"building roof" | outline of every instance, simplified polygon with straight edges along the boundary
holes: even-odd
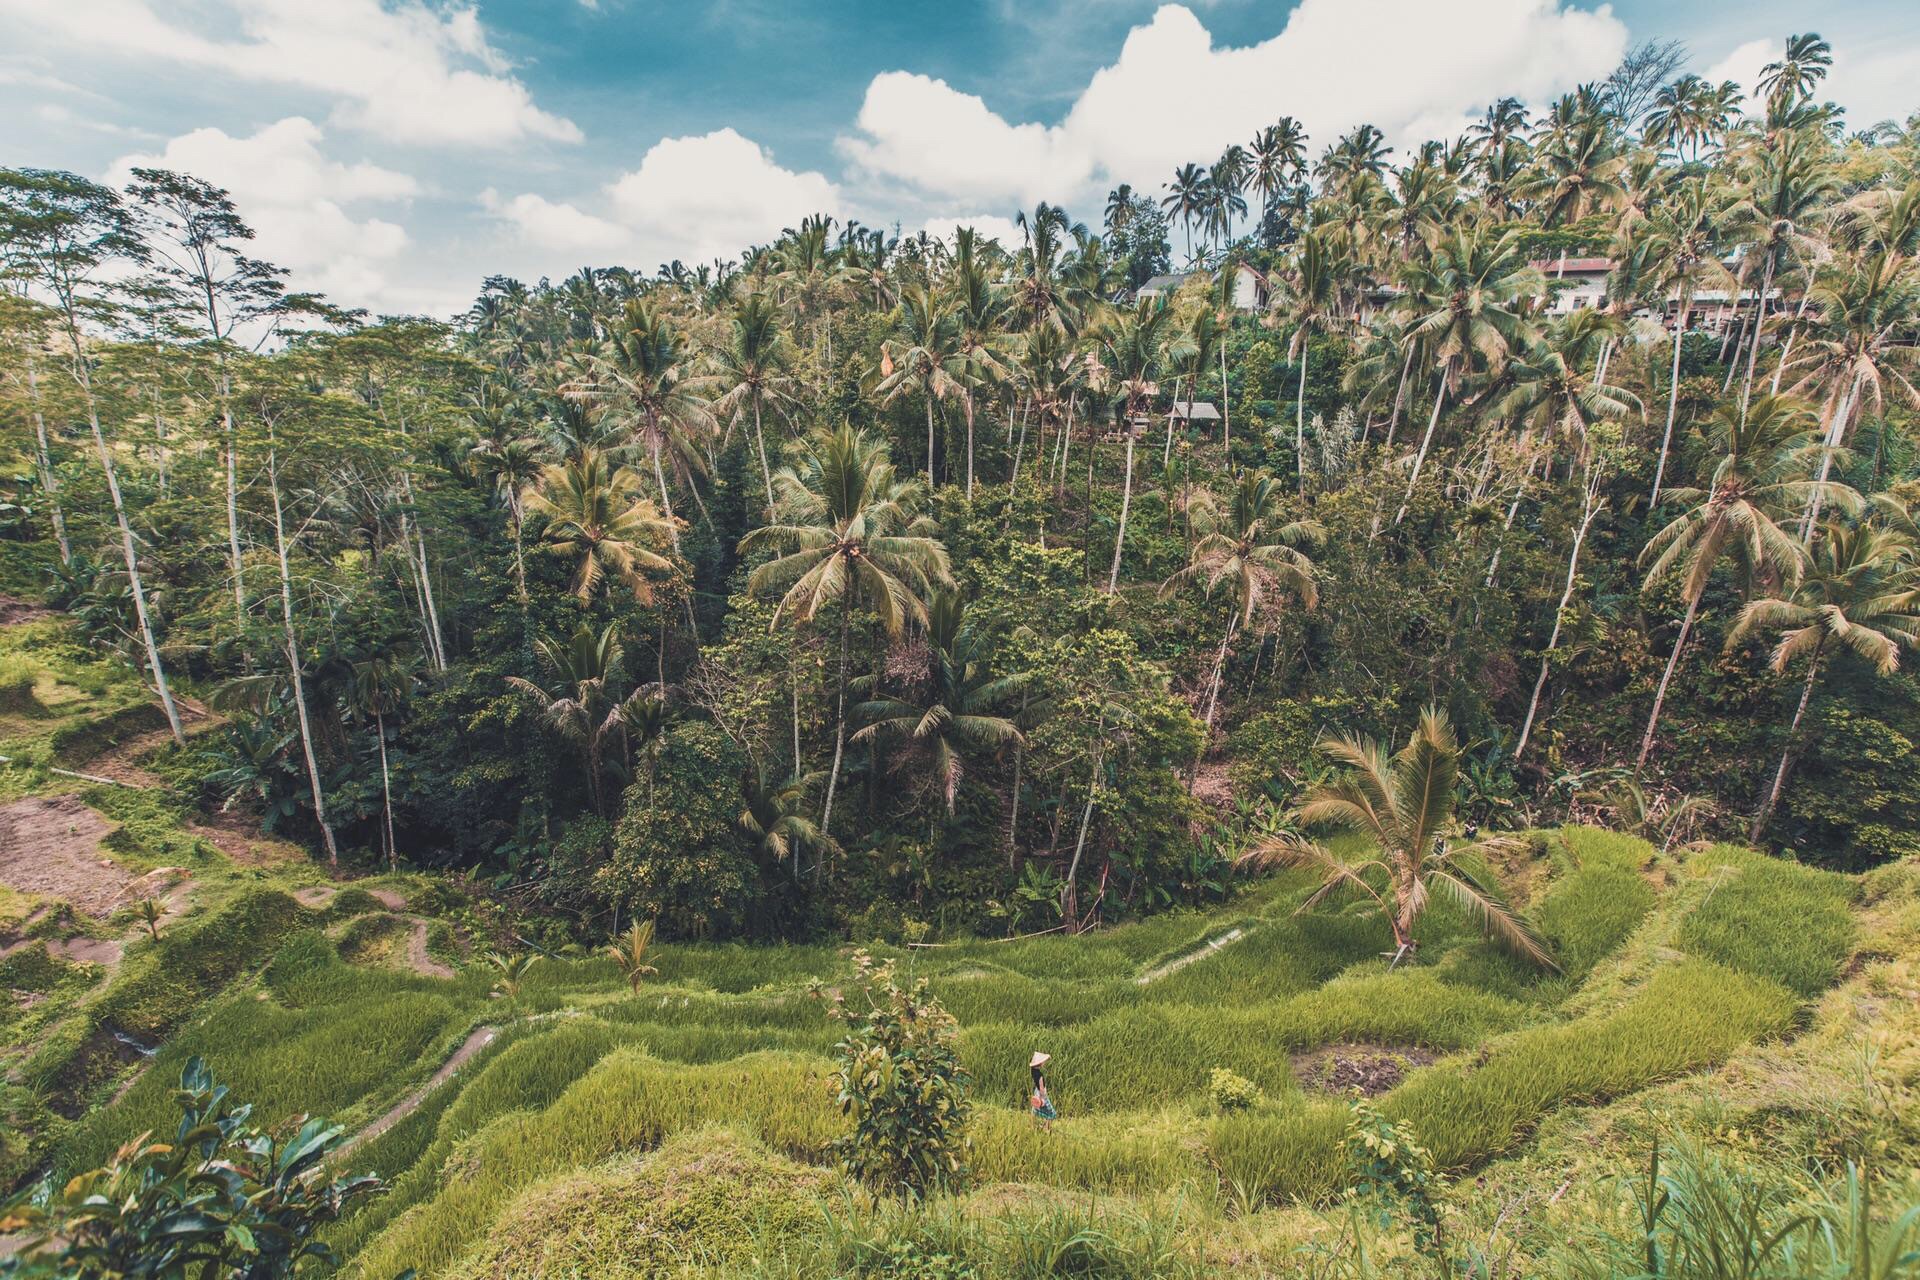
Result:
[[[1210,402],[1176,402],[1173,406],[1173,416],[1190,421],[1218,421],[1221,416],[1217,408]]]
[[[1602,257],[1568,257],[1563,264],[1558,257],[1533,260],[1530,264],[1533,268],[1551,275],[1560,272],[1586,274],[1610,272],[1614,266],[1613,260]]]
[[[1177,290],[1189,277],[1189,273],[1159,274],[1150,278],[1141,286],[1138,292],[1142,293],[1153,292],[1169,292]]]

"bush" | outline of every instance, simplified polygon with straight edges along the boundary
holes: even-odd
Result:
[[[36,716],[44,713],[45,709],[36,697],[35,686],[43,669],[40,664],[22,654],[2,654],[0,658],[0,713]]]
[[[1208,1092],[1209,1098],[1215,1109],[1223,1113],[1250,1109],[1262,1101],[1263,1096],[1261,1090],[1249,1080],[1223,1068],[1215,1068],[1211,1074]]]
[[[743,763],[733,745],[712,725],[693,723],[674,727],[659,758],[654,779],[629,786],[625,799],[626,806],[615,833],[613,858],[594,875],[597,894],[621,907],[623,916],[656,920],[663,937],[710,937],[732,935],[745,923],[755,881],[755,868],[744,847],[736,820],[739,809],[737,797],[723,780],[740,776]]]
[[[590,1275],[599,1280],[638,1280],[680,1275],[689,1263],[711,1268],[745,1260],[761,1232],[787,1241],[820,1221],[815,1199],[828,1188],[829,1175],[771,1153],[750,1138],[726,1129],[705,1128],[674,1136],[655,1153],[544,1181],[523,1192],[502,1212],[486,1240],[446,1274],[452,1280],[508,1276],[533,1280],[557,1280]]]
[[[841,992],[833,997],[829,1015],[849,1028],[836,1050],[839,1064],[834,1084],[838,1107],[853,1123],[853,1132],[835,1142],[834,1151],[852,1175],[871,1184],[914,1196],[962,1184],[967,1176],[969,1081],[955,1049],[956,1024],[922,981],[907,989],[895,983],[891,963],[875,966],[870,956],[856,952],[854,980],[865,1007],[855,1009]]]

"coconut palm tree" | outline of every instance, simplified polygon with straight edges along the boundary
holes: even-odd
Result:
[[[800,856],[809,848],[828,850],[837,847],[805,813],[808,797],[823,776],[819,771],[776,779],[757,764],[741,778],[743,808],[736,822],[752,842],[763,863],[787,863],[796,882],[801,874]]]
[[[1165,296],[1140,300],[1132,308],[1109,308],[1093,327],[1091,335],[1098,348],[1109,395],[1115,396],[1115,409],[1125,441],[1125,456],[1122,505],[1107,590],[1111,595],[1116,588],[1124,548],[1132,489],[1135,421],[1158,390],[1156,379],[1166,355],[1167,331],[1173,313]]]
[[[993,281],[987,265],[978,254],[978,236],[971,227],[957,229],[954,263],[948,289],[956,325],[956,345],[960,368],[958,373],[966,431],[966,468],[965,491],[969,499],[973,496],[975,468],[975,389],[989,386],[1006,376],[1007,370],[996,347],[1010,306],[1005,291]]]
[[[1650,753],[1667,690],[1714,570],[1729,554],[1738,558],[1750,572],[1770,571],[1792,577],[1805,565],[1805,547],[1776,523],[1783,511],[1801,508],[1817,488],[1837,496],[1844,488],[1808,480],[1809,455],[1816,438],[1812,416],[1802,404],[1786,398],[1764,397],[1754,402],[1744,420],[1735,405],[1723,405],[1708,422],[1708,448],[1716,458],[1704,488],[1674,488],[1670,496],[1688,508],[1653,536],[1640,553],[1640,563],[1645,566],[1644,591],[1678,574],[1686,611],[1657,690],[1635,766],[1642,768]],[[1850,504],[1858,506],[1857,496],[1844,489]]]
[[[606,339],[589,357],[589,377],[568,385],[567,393],[584,400],[615,421],[633,448],[649,458],[660,508],[666,516],[674,553],[679,554],[679,536],[666,475],[669,466],[699,505],[702,501],[693,478],[706,470],[705,444],[714,432],[715,421],[709,395],[717,380],[713,375],[695,371],[689,347],[680,332],[661,310],[643,300],[634,300],[609,324]]]
[[[809,625],[828,604],[840,604],[835,749],[819,826],[830,835],[833,802],[842,763],[847,730],[848,642],[852,611],[857,601],[871,607],[888,635],[899,635],[910,622],[926,622],[925,600],[934,587],[951,581],[947,554],[931,518],[921,513],[928,494],[914,482],[898,478],[884,443],[844,426],[815,433],[802,447],[798,459],[775,475],[775,521],[748,533],[739,546],[744,555],[768,548],[778,554],[750,572],[748,586],[754,593],[782,592],[771,625],[777,626],[784,614],[797,625]]]
[[[388,649],[378,649],[352,665],[347,701],[357,714],[372,718],[381,770],[383,809],[383,836],[390,868],[397,867],[397,845],[394,832],[391,780],[384,720],[404,708],[416,683],[416,664],[411,657]]]
[[[791,362],[790,345],[782,328],[779,311],[764,292],[748,293],[733,310],[726,344],[710,354],[722,391],[712,404],[713,411],[731,422],[750,416],[768,507],[772,506],[774,498],[763,424],[763,411],[770,406],[781,409],[794,403],[796,383],[790,372]]]
[[[616,692],[624,653],[612,623],[596,635],[583,621],[563,645],[544,638],[534,646],[538,661],[557,681],[551,690],[519,677],[507,676],[506,684],[534,700],[546,727],[581,750],[593,810],[604,817],[608,810],[604,781],[610,752],[624,745],[630,704],[635,708],[653,698],[650,691],[638,690],[623,700]]]
[[[1482,228],[1456,226],[1435,246],[1431,260],[1410,272],[1405,341],[1422,343],[1436,363],[1434,404],[1395,523],[1405,519],[1448,395],[1481,362],[1490,370],[1501,365],[1529,331],[1519,300],[1537,294],[1540,283],[1521,250],[1517,231],[1496,234]]]
[[[1318,591],[1314,564],[1305,552],[1325,540],[1325,528],[1316,521],[1285,519],[1281,483],[1261,468],[1243,473],[1228,506],[1224,512],[1201,506],[1197,521],[1202,532],[1192,548],[1187,566],[1168,578],[1161,588],[1162,600],[1186,582],[1199,582],[1209,598],[1222,583],[1228,584],[1234,603],[1208,685],[1204,723],[1211,730],[1224,663],[1236,631],[1247,624],[1275,593],[1291,593],[1309,611],[1318,604]]]
[[[616,936],[605,948],[606,953],[619,968],[632,993],[637,995],[645,978],[657,975],[657,969],[646,962],[645,958],[654,940],[655,922],[650,920],[644,922],[634,921],[626,931]]]
[[[602,581],[609,578],[628,586],[641,601],[651,598],[646,572],[672,572],[674,563],[651,549],[664,536],[671,537],[675,522],[660,515],[652,502],[639,494],[640,480],[627,468],[614,466],[602,452],[588,447],[566,462],[549,466],[542,475],[542,487],[527,495],[527,509],[547,519],[540,539],[548,551],[561,557],[578,557],[571,590],[583,607],[590,602]]]
[[[1103,220],[1109,235],[1115,235],[1124,230],[1131,220],[1134,194],[1130,184],[1122,183],[1108,193],[1104,211]]]
[[[935,404],[960,392],[965,369],[956,316],[944,297],[921,283],[904,289],[895,318],[895,335],[882,343],[881,379],[875,386],[875,397],[888,404],[917,389],[924,399],[927,425],[927,483],[930,490],[935,484]]]
[[[1178,166],[1171,181],[1163,186],[1169,194],[1162,199],[1161,205],[1170,217],[1178,217],[1186,236],[1187,260],[1193,262],[1192,223],[1204,213],[1209,197],[1207,172],[1198,165],[1190,163]]]
[[[1314,786],[1288,817],[1299,827],[1325,826],[1367,837],[1362,852],[1342,853],[1291,831],[1266,839],[1241,858],[1250,865],[1310,869],[1324,875],[1321,885],[1300,904],[1297,915],[1339,896],[1358,896],[1372,901],[1387,919],[1393,938],[1392,966],[1415,952],[1417,922],[1437,894],[1481,924],[1488,937],[1526,960],[1556,969],[1546,945],[1509,905],[1484,872],[1478,853],[1503,851],[1519,842],[1499,838],[1473,843],[1461,841],[1454,799],[1460,752],[1450,720],[1439,708],[1428,708],[1405,746],[1390,758],[1382,744],[1365,737],[1336,736],[1322,744],[1325,754],[1348,769],[1341,778]]]
[[[1809,138],[1788,134],[1778,146],[1769,146],[1761,153],[1753,180],[1728,214],[1727,235],[1750,247],[1749,258],[1760,262],[1760,279],[1755,305],[1755,328],[1750,342],[1742,392],[1742,406],[1750,404],[1762,329],[1776,277],[1783,265],[1794,260],[1810,268],[1828,252],[1809,224],[1837,188],[1835,176]]]
[[[1302,235],[1290,267],[1280,274],[1281,291],[1275,307],[1279,322],[1293,328],[1286,355],[1301,366],[1296,397],[1296,468],[1299,494],[1305,495],[1304,401],[1310,357],[1310,340],[1316,329],[1323,332],[1331,325],[1339,295],[1340,269],[1332,258],[1332,250],[1325,235],[1314,230]]]
[[[1779,634],[1769,662],[1775,672],[1784,672],[1796,657],[1806,658],[1806,673],[1785,746],[1769,790],[1750,828],[1750,842],[1758,842],[1780,798],[1798,745],[1801,726],[1830,645],[1854,652],[1883,677],[1898,670],[1901,648],[1920,648],[1920,578],[1915,577],[1914,544],[1899,531],[1847,524],[1829,526],[1817,544],[1806,571],[1786,594],[1748,601],[1727,641],[1731,648],[1759,629]]]
[[[1831,46],[1816,33],[1789,35],[1782,59],[1765,65],[1757,85],[1762,96],[1770,102],[1791,102],[1808,98],[1833,65]]]
[[[926,633],[929,659],[925,676],[899,695],[878,695],[856,706],[854,713],[863,726],[852,735],[855,742],[888,742],[902,748],[922,767],[927,785],[941,796],[946,811],[951,817],[969,755],[992,753],[1023,740],[1014,720],[1000,712],[1033,680],[1030,672],[994,674],[988,640],[967,622],[964,597],[956,590],[937,589],[928,603]]]
[[[1719,259],[1719,236],[1723,210],[1720,199],[1702,178],[1684,180],[1653,213],[1648,229],[1662,306],[1667,296],[1675,299],[1668,410],[1650,500],[1657,506],[1661,497],[1676,415],[1681,353],[1695,295],[1707,285],[1732,286],[1733,281]]]

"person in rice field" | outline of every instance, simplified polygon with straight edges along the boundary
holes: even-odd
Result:
[[[1032,1081],[1032,1093],[1029,1101],[1033,1115],[1043,1131],[1050,1132],[1052,1123],[1059,1117],[1051,1099],[1043,1069],[1050,1060],[1050,1055],[1044,1052],[1035,1052],[1030,1062]]]

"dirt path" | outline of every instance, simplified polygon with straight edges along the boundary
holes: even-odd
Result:
[[[0,882],[15,890],[69,902],[77,909],[103,918],[119,905],[136,878],[100,853],[100,841],[111,832],[113,824],[74,795],[28,797],[0,807]]]
[[[428,921],[419,917],[409,917],[413,924],[408,940],[407,951],[408,964],[416,972],[426,976],[442,978],[455,977],[453,969],[433,958],[428,951]]]
[[[0,592],[0,626],[7,626],[35,621],[55,615],[55,611],[43,606]]]
[[[1218,937],[1205,940],[1201,945],[1186,953],[1162,964],[1135,979],[1136,984],[1144,986],[1167,977],[1245,938],[1249,931],[1248,927],[1237,926]]]
[[[489,1025],[476,1029],[434,1074],[419,1088],[407,1096],[367,1127],[351,1137],[338,1149],[337,1156],[343,1156],[360,1145],[378,1138],[412,1114],[430,1094],[450,1080],[462,1067],[499,1035],[501,1028]]]

